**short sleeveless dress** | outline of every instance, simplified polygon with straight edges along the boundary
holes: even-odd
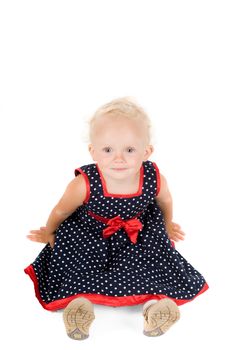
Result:
[[[88,164],[75,169],[75,176],[82,174],[86,180],[87,192],[83,205],[78,208],[57,228],[55,244],[53,250],[48,243],[39,254],[33,263],[23,270],[30,276],[34,284],[35,293],[39,301],[44,308],[51,311],[63,308],[73,299],[79,296],[84,296],[94,303],[112,306],[124,306],[140,304],[152,299],[161,299],[167,297],[175,301],[178,306],[192,300],[197,296],[208,289],[208,285],[203,277],[175,248],[174,242],[169,239],[165,227],[164,218],[155,198],[159,192],[160,180],[158,167],[154,162],[147,160],[142,163],[140,170],[140,179],[138,191],[133,194],[114,194],[108,193],[105,180],[97,163]]]

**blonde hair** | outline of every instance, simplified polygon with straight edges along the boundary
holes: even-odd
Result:
[[[88,138],[88,142],[92,142],[93,128],[94,126],[101,116],[106,116],[110,118],[127,118],[131,120],[140,120],[144,122],[147,130],[147,141],[149,145],[152,137],[151,132],[151,127],[152,127],[150,119],[147,114],[141,106],[136,102],[134,98],[130,97],[121,97],[123,98],[118,98],[111,101],[99,107],[96,111],[87,122],[88,124],[89,133]]]

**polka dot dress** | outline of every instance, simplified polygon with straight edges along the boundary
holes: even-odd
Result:
[[[112,306],[133,305],[145,302],[150,299],[171,298],[178,304],[182,304],[192,299],[206,290],[208,286],[203,276],[188,263],[175,248],[173,243],[169,240],[165,227],[162,213],[156,202],[155,197],[159,190],[159,169],[153,161],[146,161],[141,164],[139,190],[133,194],[114,194],[108,193],[104,178],[97,164],[93,163],[75,169],[75,175],[82,174],[86,180],[87,194],[84,203],[57,228],[55,244],[53,250],[48,243],[32,264],[24,270],[33,280],[37,297],[44,308],[51,310],[65,307],[72,299],[78,296],[86,296],[91,302]]]

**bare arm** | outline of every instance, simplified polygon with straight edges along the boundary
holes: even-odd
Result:
[[[63,195],[59,201],[56,205],[52,210],[49,216],[45,227],[40,227],[40,230],[31,230],[29,235],[27,236],[30,240],[38,242],[47,243],[49,242],[52,247],[53,247],[55,239],[54,234],[55,231],[63,221],[75,211],[79,207],[83,204],[86,194],[86,187],[84,177],[81,175],[76,176],[68,185]]]
[[[173,215],[173,206],[172,197],[168,187],[167,181],[165,177],[161,174],[160,173],[160,178],[161,182],[160,187],[160,191],[158,195],[156,198],[157,203],[159,206],[163,214],[166,226],[168,226],[171,224]]]
[[[161,182],[160,187],[160,191],[156,198],[157,203],[161,210],[163,214],[166,228],[169,238],[175,241],[183,240],[185,234],[181,229],[180,225],[176,224],[177,223],[172,222],[173,216],[173,203],[171,194],[169,190],[166,178],[164,176],[160,174],[160,178]]]
[[[83,204],[86,194],[86,190],[85,181],[82,175],[79,175],[73,179],[68,185],[63,195],[59,201],[50,214],[48,219],[46,225],[47,230],[52,234],[62,222],[69,216],[79,207]]]

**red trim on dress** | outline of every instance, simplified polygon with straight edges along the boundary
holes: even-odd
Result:
[[[90,185],[88,177],[86,173],[80,168],[76,168],[74,171],[75,176],[77,176],[79,172],[80,173],[82,174],[85,180],[86,186],[86,196],[84,202],[83,200],[83,204],[87,204],[89,200],[90,194]]]
[[[156,196],[159,194],[160,188],[160,174],[159,169],[155,162],[152,162],[153,165],[156,171],[156,176],[157,174],[156,179],[157,183]]]
[[[109,220],[113,219],[111,218],[106,218],[102,216],[100,216],[94,213],[89,210],[88,213],[91,216],[97,220],[103,223],[107,224]],[[132,219],[136,218],[144,212],[142,211],[140,212],[135,216],[130,219]],[[128,220],[123,220],[126,221]]]
[[[171,240],[171,244],[174,249],[175,247],[175,242]]]
[[[117,194],[109,193],[107,189],[106,182],[100,169],[97,163],[96,162],[96,166],[99,173],[100,177],[102,183],[103,193],[105,197],[125,198],[129,198],[135,196],[139,196],[142,194],[142,190],[144,178],[144,168],[143,164],[141,165],[140,170],[140,174],[139,187],[137,192],[133,194]]]
[[[98,304],[117,307],[120,306],[131,306],[144,303],[149,300],[158,300],[163,299],[168,297],[166,295],[160,294],[155,295],[153,294],[138,295],[117,297],[115,296],[108,296],[101,294],[90,294],[84,293],[78,294],[65,298],[54,301],[49,303],[45,303],[42,299],[39,292],[38,283],[32,264],[23,271],[30,277],[34,284],[35,293],[38,300],[44,309],[51,311],[55,311],[56,310],[65,308],[69,302],[76,298],[81,296],[85,297],[93,303]],[[173,300],[177,305],[182,305],[193,300],[198,296],[207,290],[209,287],[207,283],[205,283],[202,288],[200,292],[193,298],[188,300],[180,299],[168,298]]]

